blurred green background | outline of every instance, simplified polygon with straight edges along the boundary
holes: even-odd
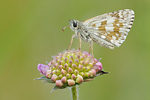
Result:
[[[68,19],[78,19],[83,21],[87,19],[101,14],[119,10],[127,8],[135,10],[135,20],[132,28],[125,42],[120,47],[113,50],[108,49],[100,46],[94,42],[94,54],[96,58],[102,58],[101,63],[102,61],[105,71],[111,72],[107,75],[98,77],[93,81],[81,84],[79,88],[79,99],[82,100],[150,100],[150,63],[150,28],[150,0],[7,0],[3,0],[0,4],[0,72],[0,100],[67,100],[71,100],[69,89],[65,89],[56,91],[50,93],[54,85],[52,84],[48,84],[33,80],[34,79],[41,76],[37,68],[37,64],[41,63],[45,64],[46,61],[52,60],[51,56],[53,56],[60,52],[64,50],[68,47],[71,37],[73,33],[70,29],[66,29],[63,33],[61,29],[69,24]],[[77,39],[75,39],[72,48],[78,49],[79,44]],[[88,50],[88,43],[82,43],[82,50]]]

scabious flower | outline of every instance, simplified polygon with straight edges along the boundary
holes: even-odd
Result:
[[[64,88],[76,85],[78,85],[86,81],[94,80],[93,79],[93,78],[99,75],[106,74],[106,72],[102,71],[102,66],[101,62],[100,62],[92,56],[92,55],[85,51],[83,52],[79,50],[70,50],[66,51],[62,52],[64,53],[60,53],[56,56],[52,58],[54,59],[51,61],[46,65],[42,64],[38,64],[38,70],[41,71],[39,72],[45,76],[36,79],[46,80],[44,81],[51,83],[55,83],[55,88]]]

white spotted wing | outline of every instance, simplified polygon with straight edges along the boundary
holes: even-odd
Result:
[[[134,19],[134,11],[129,9],[123,9],[125,10],[121,10],[97,16],[93,18],[86,20],[83,24],[86,28],[90,34],[93,41],[97,43],[102,46],[104,46],[108,48],[113,49],[115,47],[119,47],[125,40],[132,26]]]

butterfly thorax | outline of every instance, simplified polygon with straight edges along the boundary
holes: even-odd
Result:
[[[82,21],[74,20],[69,20],[69,25],[72,31],[74,31],[78,39],[78,34],[79,34],[82,40],[87,42],[91,41],[90,34],[86,28],[83,24],[83,22]]]

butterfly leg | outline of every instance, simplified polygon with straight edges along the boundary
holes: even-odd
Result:
[[[81,48],[81,40],[80,33],[76,33],[78,34],[79,42],[79,51]]]
[[[73,34],[70,42],[69,46],[67,50],[69,50],[71,48],[73,40],[76,36],[77,35]]]
[[[90,41],[89,54],[91,51],[93,56],[93,41]]]

